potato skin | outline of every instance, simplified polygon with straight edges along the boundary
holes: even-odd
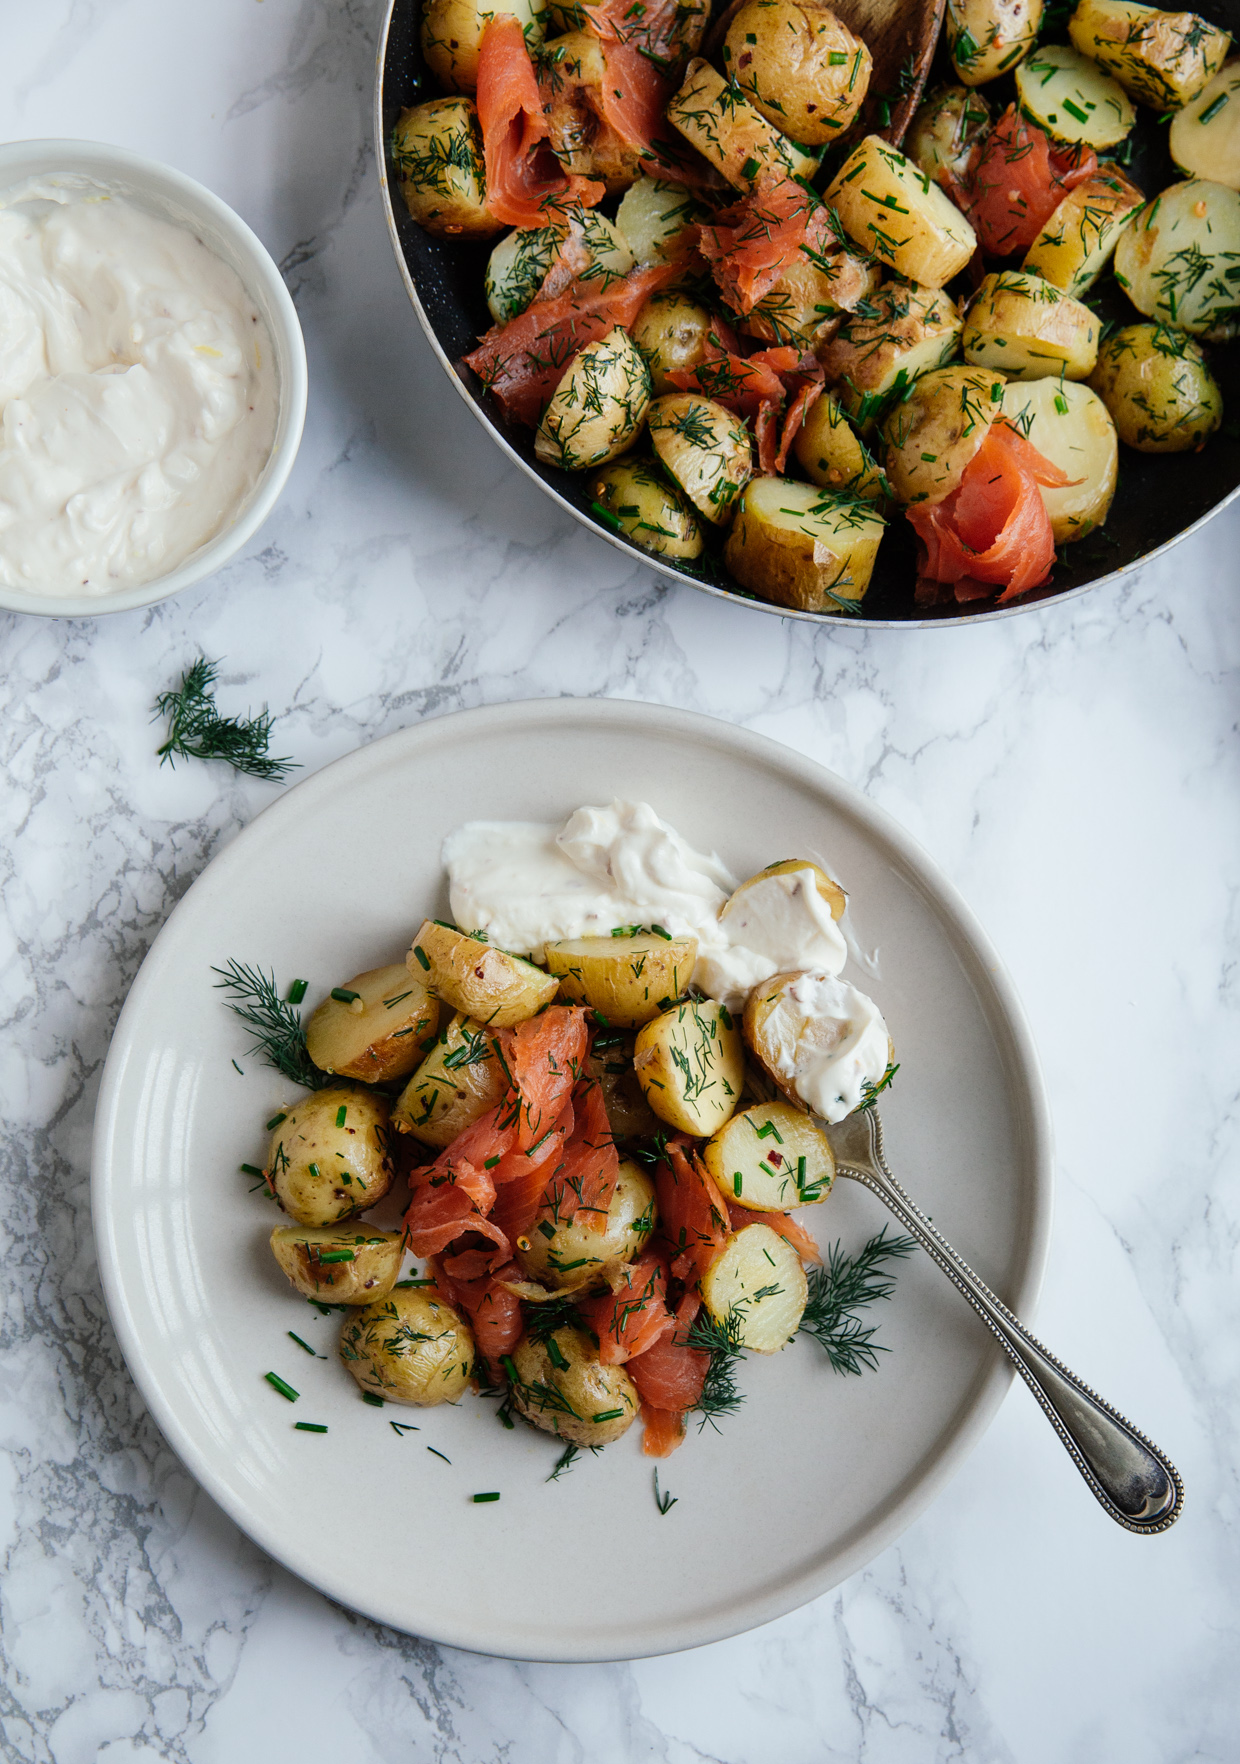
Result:
[[[817,160],[776,128],[704,59],[696,58],[686,66],[682,85],[667,107],[667,120],[707,159],[732,187],[744,194],[752,193],[764,176],[773,171],[793,176],[812,177],[817,169]]]
[[[947,0],[945,27],[947,42],[956,74],[966,86],[980,86],[1009,71],[1033,49],[1041,24],[1044,0]]]
[[[737,1107],[744,1076],[744,1054],[740,1031],[729,1013],[715,1001],[699,1000],[679,1004],[643,1026],[635,1041],[634,1065],[646,1099],[654,1113],[677,1130],[708,1138]],[[675,1056],[682,1056],[689,1068],[688,1076]]]
[[[655,453],[698,511],[714,524],[724,524],[731,518],[735,501],[753,473],[753,450],[750,434],[742,420],[724,407],[698,394],[680,393],[653,399],[646,416]]]
[[[840,139],[860,108],[869,86],[873,62],[869,50],[826,6],[805,0],[747,0],[730,23],[721,55],[724,70],[748,100],[782,133],[801,143],[817,145]]]
[[[390,1189],[393,1171],[387,1143],[390,1106],[382,1094],[335,1084],[311,1094],[284,1111],[273,1131],[264,1177],[283,1208],[300,1226],[329,1225],[374,1206]]]
[[[1150,453],[1180,452],[1199,448],[1220,425],[1223,414],[1223,399],[1199,344],[1185,334],[1152,324],[1133,324],[1114,332],[1103,344],[1091,385],[1105,402],[1121,440],[1138,451]]]
[[[602,1038],[596,1036],[586,1063],[586,1073],[600,1084],[607,1116],[613,1135],[619,1140],[650,1137],[661,1131],[663,1125],[647,1104],[633,1065],[634,1037],[608,1031]]]
[[[923,173],[951,193],[953,186],[960,185],[971,170],[991,121],[991,108],[982,94],[963,85],[947,85],[928,94],[914,116],[905,141],[905,151]]]
[[[846,231],[856,243],[908,280],[933,288],[941,288],[968,264],[978,244],[972,226],[943,190],[912,162],[876,134],[865,137],[844,162],[828,190],[824,201],[835,208]]]
[[[611,463],[593,480],[589,496],[610,514],[618,532],[650,551],[672,557],[695,558],[701,555],[705,544],[701,526],[694,512],[649,456],[628,455]]]
[[[653,1231],[656,1215],[655,1189],[652,1181],[633,1161],[625,1159],[620,1162],[619,1177],[602,1232],[589,1223],[598,1215],[575,1216],[572,1220],[559,1223],[548,1219],[517,1244],[517,1259],[526,1276],[549,1288],[561,1292],[585,1292],[603,1289],[608,1272],[636,1259]]]
[[[403,963],[363,972],[335,990],[359,994],[350,1004],[329,995],[314,1011],[306,1027],[307,1050],[313,1063],[326,1073],[378,1084],[407,1075],[422,1058],[421,1042],[436,1031],[439,1011],[438,1001],[410,975]]]
[[[437,995],[454,1009],[495,1028],[510,1026],[531,1016],[554,998],[558,983],[534,965],[456,929],[427,919],[419,929],[405,962],[411,974],[429,981]]]
[[[1115,250],[1122,231],[1144,201],[1143,193],[1116,165],[1108,165],[1068,193],[1056,207],[1027,252],[1022,269],[1039,275],[1074,298],[1080,298],[1096,281]]]
[[[962,331],[962,319],[952,299],[940,289],[892,281],[880,289],[860,311],[845,318],[835,337],[816,352],[829,379],[834,383],[845,410],[866,432],[921,375],[945,364],[955,355]]]
[[[655,396],[679,390],[667,376],[674,371],[691,371],[704,360],[711,333],[717,329],[717,322],[708,309],[679,290],[673,289],[654,293],[641,309],[631,329],[632,341],[645,357]]]
[[[403,1253],[404,1238],[401,1232],[384,1231],[362,1225],[345,1224],[320,1227],[276,1226],[269,1239],[274,1258],[297,1292],[308,1298],[362,1306],[386,1298],[397,1280]]]
[[[567,471],[582,471],[614,458],[631,444],[642,426],[652,394],[650,373],[642,354],[624,329],[619,327],[582,347],[559,381],[535,434],[535,452],[538,459]]]
[[[697,955],[697,940],[693,936],[664,938],[646,932],[630,938],[592,937],[545,945],[544,959],[548,970],[558,978],[561,997],[590,1006],[615,1027],[634,1028],[655,1018],[668,1003],[681,997],[691,980]]]
[[[400,175],[400,189],[412,219],[435,237],[485,239],[504,231],[504,224],[491,215],[486,205],[485,170],[481,132],[475,105],[467,97],[444,97],[408,108],[400,115],[393,134],[392,153]]]
[[[516,1377],[509,1380],[515,1408],[536,1427],[584,1447],[604,1446],[623,1436],[636,1417],[640,1404],[635,1386],[622,1365],[601,1366],[596,1346],[582,1331],[568,1327],[556,1330],[550,1338],[555,1344],[559,1360],[553,1359],[548,1343],[525,1336],[510,1359]],[[595,1421],[595,1415],[607,1415],[607,1420]]]
[[[883,427],[885,465],[892,491],[905,504],[940,501],[956,488],[968,464],[982,444],[991,425],[1001,413],[1003,376],[981,368],[950,366],[922,375],[905,399],[892,410]]]
[[[1178,109],[1190,101],[1225,62],[1230,36],[1193,13],[1164,11],[1129,0],[1081,0],[1067,25],[1072,45],[1112,74],[1132,97],[1159,110]]]
[[[835,393],[825,390],[811,407],[793,443],[793,454],[812,483],[836,493],[881,502],[887,493],[885,476],[851,426]]]
[[[1100,323],[1092,311],[1038,275],[1009,271],[987,276],[971,300],[965,315],[961,347],[966,361],[975,366],[998,369],[1011,378],[1024,380],[1053,376],[1076,380],[1087,379],[1096,364]]]
[[[471,1329],[456,1308],[424,1289],[398,1289],[345,1320],[340,1339],[339,1356],[363,1390],[400,1404],[423,1407],[457,1401],[468,1386],[475,1360],[475,1345]]]
[[[466,1127],[501,1100],[508,1081],[494,1053],[494,1042],[483,1025],[459,1012],[452,1015],[392,1109],[391,1126],[436,1149],[444,1149]]]
[[[550,129],[549,145],[568,172],[603,181],[610,195],[626,190],[645,169],[640,149],[622,140],[606,121],[603,94],[606,71],[602,45],[598,38],[583,30],[575,30],[545,43],[535,57],[544,112]]]
[[[834,334],[842,316],[859,306],[865,307],[879,285],[880,274],[876,266],[853,251],[842,250],[814,260],[803,253],[788,264],[780,278],[739,325],[743,332],[778,344],[811,349]]]
[[[829,492],[781,477],[756,477],[747,485],[725,547],[725,563],[741,585],[771,602],[796,609],[821,612],[841,610],[841,603],[860,603],[868,587],[885,524],[873,503],[859,498],[835,497]]]

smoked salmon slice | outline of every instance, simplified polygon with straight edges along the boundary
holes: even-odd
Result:
[[[691,9],[681,0],[595,0],[580,7],[592,32],[601,39],[630,45],[658,69],[670,73],[697,45],[685,28],[687,15],[691,17]],[[704,3],[701,9],[703,18],[708,9]]]
[[[506,1107],[502,1102],[466,1128],[432,1164],[414,1169],[408,1178],[411,1196],[405,1219],[407,1237],[413,1253],[421,1258],[439,1254],[467,1232],[475,1233],[493,1247],[482,1254],[492,1264],[508,1260],[511,1250],[506,1236],[487,1216],[495,1199],[494,1184],[486,1167],[488,1159],[499,1159],[510,1149],[515,1137],[515,1126],[500,1124]]]
[[[496,1186],[496,1200],[491,1216],[510,1242],[521,1248],[521,1239],[527,1239],[534,1226],[549,1174],[557,1169],[562,1159],[563,1147],[573,1132],[574,1110],[570,1099],[565,1105],[549,1134],[528,1152],[510,1152],[492,1173]]]
[[[673,1329],[659,1337],[645,1352],[630,1359],[626,1367],[642,1399],[642,1415],[645,1426],[643,1453],[649,1456],[666,1457],[684,1438],[684,1415],[700,1401],[710,1363],[710,1354],[688,1345],[687,1334],[701,1306],[696,1294],[685,1293],[677,1308]]]
[[[655,1176],[661,1234],[674,1258],[670,1271],[687,1285],[694,1285],[709,1267],[730,1235],[726,1204],[711,1177],[697,1159],[686,1153],[686,1142],[676,1137],[668,1143],[666,1160],[657,1165]]]
[[[1014,104],[1008,108],[989,134],[964,188],[956,192],[976,231],[982,252],[1002,258],[1028,249],[1059,202],[1073,187],[1094,175],[1098,168],[1097,156],[1087,146],[1069,147],[1053,142],[1043,130],[1020,115]]]
[[[499,1383],[499,1362],[502,1356],[510,1352],[520,1338],[523,1328],[523,1320],[519,1301],[502,1282],[521,1278],[517,1264],[510,1262],[479,1278],[461,1279],[449,1274],[441,1261],[433,1258],[429,1264],[430,1273],[443,1297],[463,1311],[471,1324],[477,1349],[486,1362],[493,1382]]]
[[[1045,582],[1054,560],[1054,533],[1038,486],[1063,487],[1073,482],[1002,419],[994,423],[955,490],[940,503],[907,509],[908,518],[921,541],[920,574],[935,581],[960,584],[980,582],[1003,587],[1000,604]],[[966,588],[963,598],[978,597]]]
[[[552,1005],[538,1015],[498,1034],[505,1063],[519,1099],[516,1126],[516,1149],[528,1152],[551,1129],[584,1071],[589,1039],[585,1006]],[[497,1175],[497,1183],[507,1179]]]
[[[557,219],[572,204],[593,208],[605,194],[604,184],[566,173],[546,144],[550,131],[522,28],[514,15],[502,13],[489,19],[480,38],[476,103],[483,138],[487,208],[496,219],[514,227],[541,227]]]
[[[749,314],[781,278],[799,252],[818,256],[844,243],[833,229],[828,209],[794,179],[773,179],[755,193],[720,213],[712,223],[699,226],[699,250],[710,266],[727,305],[736,313]]]
[[[571,1137],[565,1145],[559,1164],[545,1185],[538,1209],[539,1221],[546,1220],[554,1227],[571,1221],[581,1212],[585,1224],[603,1229],[619,1175],[619,1158],[606,1111],[601,1085],[592,1079],[583,1081],[573,1095],[574,1123]]]
[[[663,1410],[643,1402],[640,1413],[643,1424],[643,1437],[642,1450],[644,1455],[657,1458],[666,1458],[683,1442],[685,1435],[685,1413]]]
[[[748,1225],[759,1224],[767,1226],[786,1239],[804,1260],[817,1264],[822,1260],[820,1249],[811,1234],[790,1215],[777,1212],[762,1212],[727,1202],[732,1231],[739,1231]]]
[[[674,1328],[674,1320],[666,1305],[667,1276],[665,1264],[657,1254],[648,1251],[635,1264],[626,1268],[613,1290],[591,1299],[580,1306],[580,1314],[599,1339],[599,1361],[605,1365],[620,1364],[645,1353]]]

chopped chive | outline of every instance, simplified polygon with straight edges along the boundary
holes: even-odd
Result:
[[[451,1463],[451,1460],[444,1454],[435,1448],[429,1446],[425,1449],[440,1458],[446,1463]]]
[[[1088,113],[1069,99],[1064,99],[1063,108],[1078,121],[1083,123],[1089,120]]]
[[[552,1335],[547,1340],[548,1355],[558,1370],[568,1370],[570,1364]]]
[[[287,996],[287,1002],[293,1005],[298,1005],[303,1001],[308,987],[308,982],[303,979],[296,979],[291,983]]]
[[[745,161],[741,169],[741,176],[748,181],[752,180],[757,174],[759,167],[759,161],[755,158],[751,157]]]
[[[1054,400],[1056,411],[1061,415],[1067,415],[1069,410],[1068,402],[1062,394],[1056,394]]]
[[[340,1128],[344,1126],[347,1118],[347,1105],[342,1104],[339,1108],[336,1115],[336,1127]]]
[[[725,1006],[720,1005],[719,1008],[721,1018],[726,1028],[731,1029],[733,1026],[733,1018],[731,1014]]]
[[[667,941],[673,941],[672,934],[659,924],[651,924],[650,929],[651,933]]]
[[[421,946],[414,946],[413,954],[424,970],[429,971],[430,967],[430,962]]]
[[[308,1167],[310,1173],[314,1178],[319,1178],[321,1173],[316,1162],[311,1162]]]
[[[796,1181],[799,1188],[804,1186],[807,1161],[805,1156],[798,1157]]]
[[[367,1405],[380,1407],[384,1406],[384,1399],[368,1391],[362,1391],[362,1399]]]
[[[291,1330],[286,1332],[290,1338],[305,1351],[313,1357],[318,1357],[316,1350],[295,1333]]]
[[[555,1233],[555,1229],[548,1220],[544,1220],[539,1223],[539,1232],[549,1239],[554,1237]]]
[[[328,1426],[324,1424],[320,1424],[305,1422],[293,1423],[295,1429],[298,1430],[324,1434],[328,1432]]]
[[[624,1411],[618,1408],[597,1413],[592,1416],[593,1423],[600,1423],[619,1418],[623,1415]]]
[[[334,1000],[349,1005],[359,999],[361,995],[357,992],[346,988],[333,988],[329,996]]]
[[[241,1173],[254,1177],[264,1177],[264,1171],[260,1168],[247,1163],[244,1163],[239,1166]]]
[[[344,1248],[336,1250],[321,1251],[317,1259],[322,1264],[349,1262],[355,1259],[355,1252],[351,1249]]]
[[[394,1287],[400,1289],[417,1288],[431,1286],[435,1284],[434,1280],[429,1277],[418,1277],[397,1281]]]
[[[299,1392],[273,1372],[269,1372],[264,1375],[266,1381],[277,1391],[288,1400],[292,1402],[298,1400]]]
[[[495,1167],[501,1160],[498,1154],[489,1158],[484,1161],[484,1169],[489,1170]]]
[[[391,1420],[389,1424],[396,1433],[399,1439],[406,1431],[416,1431],[421,1430],[414,1424],[401,1424]]]
[[[734,1173],[733,1182],[734,1193],[738,1198],[742,1192],[742,1172],[738,1171]]]
[[[287,1119],[287,1115],[284,1111],[272,1117],[266,1124],[266,1131],[272,1131]]]
[[[1208,107],[1200,113],[1198,119],[1199,124],[1205,124],[1212,120],[1228,102],[1230,93],[1224,92],[1214,99]]]
[[[412,995],[412,988],[389,999],[383,1000],[385,1009],[390,1009]]]
[[[487,1503],[498,1501],[501,1497],[499,1492],[495,1491],[476,1493],[471,1496],[472,1502],[476,1504]]]

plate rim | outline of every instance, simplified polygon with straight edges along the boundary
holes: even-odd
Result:
[[[967,945],[986,981],[1008,1042],[1010,1079],[1019,1124],[1027,1140],[1026,1252],[1008,1302],[1026,1325],[1034,1319],[1049,1254],[1054,1180],[1052,1125],[1043,1075],[1023,1005],[992,942],[955,886],[923,847],[891,815],[838,775],[773,738],[707,715],[641,700],[561,696],[485,705],[424,718],[342,755],[282,793],[217,852],[179,899],[154,938],[130,986],[106,1054],[92,1130],[90,1186],[92,1220],[103,1295],[127,1369],[163,1437],[197,1484],[264,1553],[324,1596],[381,1624],[441,1645],[499,1658],[566,1664],[649,1658],[711,1644],[771,1622],[829,1592],[881,1554],[927,1507],[968,1458],[993,1420],[1016,1374],[1002,1353],[975,1380],[932,1460],[913,1474],[885,1512],[823,1570],[806,1565],[779,1585],[714,1618],[676,1619],[636,1629],[603,1654],[594,1643],[530,1652],[513,1645],[519,1637],[514,1625],[487,1619],[472,1626],[437,1623],[410,1629],[407,1617],[315,1567],[309,1545],[299,1553],[220,1486],[211,1461],[188,1437],[157,1370],[148,1362],[120,1272],[112,1141],[133,1039],[148,993],[159,985],[172,934],[196,890],[217,891],[244,857],[254,829],[268,817],[303,813],[303,795],[331,777],[333,789],[368,769],[375,753],[445,739],[444,724],[471,736],[544,721],[568,725],[579,719],[649,729],[652,721],[665,733],[721,745],[775,769],[833,802],[897,855]]]

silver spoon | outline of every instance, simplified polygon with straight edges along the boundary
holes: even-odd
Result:
[[[1133,1426],[1050,1354],[1024,1327],[915,1206],[884,1161],[881,1120],[874,1107],[856,1113],[828,1130],[837,1161],[837,1174],[858,1181],[881,1198],[911,1236],[917,1240],[978,1313],[1020,1372],[1098,1501],[1118,1524],[1138,1534],[1155,1534],[1172,1526],[1182,1509],[1184,1494],[1181,1478],[1169,1460]]]

